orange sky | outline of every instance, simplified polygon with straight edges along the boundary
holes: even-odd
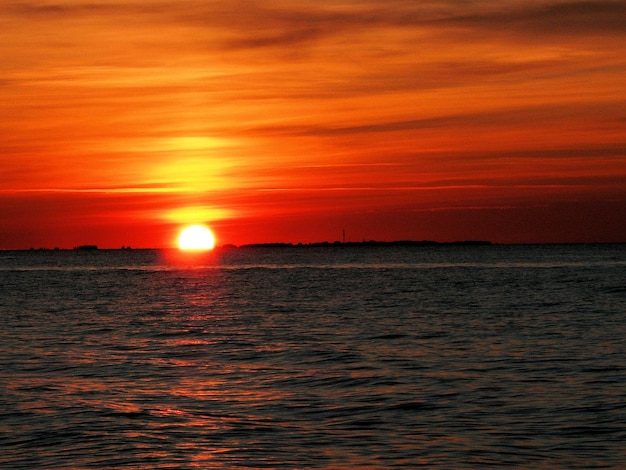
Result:
[[[298,0],[230,1],[174,0],[7,0],[0,7],[0,250],[97,244],[102,247],[172,247],[182,224],[207,223],[215,232],[219,243],[340,241],[344,229],[348,240],[440,240],[485,239],[497,242],[626,242],[626,3],[622,1],[484,1],[480,2],[379,0],[309,1]]]

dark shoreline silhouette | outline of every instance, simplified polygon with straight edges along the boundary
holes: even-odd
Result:
[[[98,246],[96,245],[82,245],[75,247],[74,250],[87,251],[93,251],[98,250]]]
[[[343,242],[337,241],[333,242],[323,241],[325,242],[302,243],[292,244],[294,243],[267,243],[247,244],[239,246],[239,248],[269,247],[278,248],[305,247],[374,247],[397,246],[415,246],[420,247],[429,246],[488,246],[493,244],[489,241],[477,240],[473,240],[446,242],[440,242],[428,240],[415,241],[411,240],[383,241],[368,240],[370,241],[352,242]],[[237,248],[234,245],[226,245],[223,247],[228,247]]]
[[[411,240],[383,241],[368,240],[370,241],[352,242],[345,242],[337,241],[331,242],[325,241],[321,242],[301,243],[275,242],[246,244],[240,245],[228,244],[216,246],[215,249],[263,248],[296,248],[319,247],[375,247],[398,246],[433,247],[434,246],[489,246],[494,244],[490,241],[476,240],[457,241],[447,242],[440,242],[429,240],[423,240],[419,241]],[[88,251],[145,250],[164,249],[162,248],[131,248],[131,246],[123,246],[120,248],[100,248],[94,244],[80,245],[73,248],[47,248],[43,247],[20,250],[8,250],[0,249],[0,251]]]
[[[484,240],[467,240],[443,242],[428,240],[408,240],[382,241],[370,240],[368,241],[354,242],[350,241],[346,242],[337,241],[331,242],[325,241],[321,242],[301,243],[277,242],[245,244],[241,245],[227,244],[216,246],[216,250],[271,248],[347,248],[351,247],[362,248],[389,247],[475,247],[518,245],[534,245],[538,246],[547,245],[621,245],[626,242],[575,242],[553,243],[495,243]],[[131,248],[131,246],[123,246],[119,248],[101,248],[96,245],[82,245],[72,248],[47,248],[43,247],[24,249],[0,249],[0,252],[21,251],[41,252],[52,251],[73,251],[86,252],[109,251],[178,250],[178,248]]]

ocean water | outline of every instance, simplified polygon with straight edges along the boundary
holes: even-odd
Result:
[[[483,468],[626,468],[626,245],[547,245],[541,246],[321,247],[223,249],[202,255],[150,250],[46,251],[0,251],[0,468],[136,468]]]

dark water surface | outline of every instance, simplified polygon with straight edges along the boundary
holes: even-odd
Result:
[[[181,257],[172,252],[148,250],[31,252],[0,252],[0,468],[440,468],[521,467],[544,468],[626,468],[626,245],[574,245],[568,246],[242,248]]]

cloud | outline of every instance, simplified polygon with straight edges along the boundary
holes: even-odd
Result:
[[[54,4],[43,4],[40,2],[23,2],[8,2],[0,6],[0,14],[16,16],[38,20],[54,19],[99,14],[103,14],[123,11],[128,8],[118,4],[77,3],[69,4],[58,3]]]
[[[512,30],[544,34],[564,33],[573,34],[587,34],[626,33],[626,4],[621,1],[575,1],[527,2],[511,6],[511,2],[499,2],[495,5],[479,2],[475,4],[453,0],[418,2],[401,0],[379,1],[348,1],[340,4],[300,1],[293,2],[246,0],[226,2],[184,0],[173,2],[131,0],[123,3],[99,3],[94,1],[46,4],[25,1],[2,3],[0,13],[34,19],[50,19],[86,17],[103,15],[122,16],[139,24],[147,21],[212,30],[218,28],[230,32],[223,45],[235,48],[254,48],[301,44],[329,36],[342,36],[347,33],[366,32],[382,28],[403,28],[407,29],[459,27],[479,29],[486,33],[490,30]]]
[[[446,24],[488,30],[500,30],[549,35],[560,34],[576,35],[597,34],[605,35],[618,33],[626,34],[626,6],[625,2],[601,1],[582,1],[578,2],[567,2],[536,4],[514,8],[505,8],[488,12],[446,17],[435,22],[441,25]]]
[[[614,103],[575,103],[545,104],[529,106],[523,106],[480,110],[473,112],[440,115],[422,118],[401,120],[391,120],[347,126],[284,125],[264,126],[249,130],[261,135],[267,134],[330,136],[336,136],[360,134],[366,135],[371,134],[394,132],[400,132],[447,128],[451,129],[488,127],[501,128],[507,126],[520,126],[532,122],[533,126],[543,123],[550,124],[563,122],[569,119],[579,118],[588,121],[619,123],[621,116],[615,117],[624,104],[618,101]]]
[[[305,2],[278,3],[274,2],[235,2],[217,12],[208,10],[194,10],[194,16],[184,15],[180,19],[197,23],[199,18],[203,18],[203,24],[212,27],[218,26],[228,29],[235,36],[224,45],[234,48],[251,48],[296,46],[332,38],[358,37],[362,34],[380,36],[379,48],[391,39],[381,32],[389,29],[403,31],[411,37],[415,35],[422,38],[427,34],[441,34],[453,36],[455,28],[462,28],[475,33],[482,37],[492,32],[513,32],[526,35],[589,35],[626,34],[626,6],[624,2],[606,1],[592,2],[588,1],[529,3],[518,4],[512,7],[509,2],[501,2],[494,6],[479,3],[473,5],[456,1],[416,2],[398,0],[386,2],[347,2],[335,7],[317,3],[313,7]]]

